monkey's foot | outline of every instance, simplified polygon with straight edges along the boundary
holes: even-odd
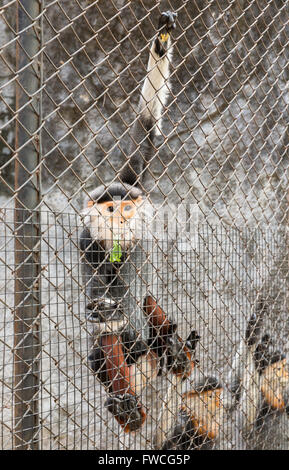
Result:
[[[105,405],[107,408],[114,416],[118,422],[124,429],[125,432],[129,432],[138,430],[142,425],[146,419],[146,415],[137,397],[128,393],[123,395],[113,395],[109,397],[105,403]]]
[[[168,340],[167,353],[167,359],[168,369],[173,373],[177,375],[181,375],[187,378],[191,373],[194,365],[191,359],[191,356],[186,348],[185,348],[183,343],[176,338],[173,337]]]

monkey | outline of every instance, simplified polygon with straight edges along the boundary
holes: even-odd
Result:
[[[217,377],[206,377],[197,384],[192,384],[189,391],[183,394],[181,388],[176,391],[180,394],[180,405],[174,412],[177,419],[177,423],[173,428],[169,427],[169,431],[166,436],[163,432],[161,437],[155,436],[156,447],[160,449],[201,449],[205,450],[212,448],[218,436],[221,423],[225,415],[225,408],[223,400],[224,387]],[[234,377],[230,377],[231,385],[230,389],[235,396],[239,401],[242,391],[241,385],[242,381],[242,367],[251,372],[253,365],[253,359],[252,354],[255,349],[255,344],[259,336],[262,322],[265,311],[263,304],[257,306],[257,312],[252,315],[249,320],[246,331],[245,340],[241,342],[237,354],[238,360],[233,359]],[[243,386],[248,387],[251,401],[253,395],[257,392],[253,385],[255,382],[255,377],[251,378],[249,371],[250,381],[246,375]],[[158,429],[156,434],[161,435],[160,429]]]
[[[234,405],[239,416],[240,425],[239,423],[240,430],[246,439],[263,426],[264,422],[264,417],[275,412],[282,412],[288,410],[284,393],[289,384],[289,372],[286,357],[281,351],[275,350],[274,345],[268,333],[264,334],[260,339],[262,323],[265,317],[268,313],[268,306],[263,299],[258,299],[256,306],[256,311],[251,317],[248,323],[245,338],[245,347],[241,348],[242,352],[237,359],[236,377],[231,388],[234,398]]]
[[[102,185],[94,190],[86,201],[83,211],[85,228],[82,232],[80,238],[80,245],[82,268],[82,274],[87,302],[87,316],[92,320],[97,320],[101,323],[111,322],[114,329],[122,324],[123,312],[120,303],[126,292],[126,287],[121,274],[121,267],[128,259],[127,252],[141,235],[141,226],[139,227],[145,196],[141,184],[143,176],[149,162],[155,153],[154,140],[161,125],[162,109],[167,102],[169,74],[169,67],[173,47],[171,39],[171,32],[176,26],[176,13],[168,11],[161,14],[158,27],[158,33],[150,49],[147,74],[143,86],[139,104],[139,115],[133,127],[131,144],[129,150],[129,158],[120,173],[120,181],[112,182],[106,186]]]
[[[146,296],[143,307],[146,316],[150,327],[150,335],[147,342],[135,340],[128,330],[124,331],[120,334],[104,333],[98,337],[98,347],[94,347],[89,357],[92,368],[100,380],[109,390],[109,397],[104,404],[123,428],[125,433],[136,431],[142,426],[146,419],[146,413],[139,399],[139,395],[143,389],[164,367],[160,360],[166,356],[166,369],[179,380],[189,377],[196,363],[195,350],[199,337],[194,329],[184,342],[177,333],[177,325],[170,321],[165,313],[152,296]]]
[[[237,354],[232,363],[233,371],[228,380],[228,386],[233,398],[233,404],[227,407],[224,398],[224,386],[216,377],[206,377],[196,385],[193,384],[188,392],[180,394],[180,404],[175,413],[176,424],[171,429],[165,439],[157,439],[157,448],[186,450],[191,449],[209,449],[217,445],[221,426],[225,418],[236,422],[236,445],[240,445],[245,448],[249,438],[254,433],[262,431],[265,419],[277,413],[285,412],[289,415],[288,401],[284,394],[289,384],[289,372],[286,357],[281,351],[275,349],[269,334],[264,334],[261,338],[261,330],[264,319],[268,312],[268,304],[261,298],[256,301],[255,311],[251,316],[248,321],[244,338],[240,343]],[[160,429],[156,430],[160,435]],[[233,416],[237,420],[232,420]]]
[[[237,430],[241,438],[240,441],[243,449],[250,448],[255,445],[259,438],[264,443],[266,439],[266,433],[274,424],[273,420],[277,415],[288,411],[288,401],[286,397],[286,390],[289,384],[289,372],[286,357],[281,351],[275,349],[272,339],[268,333],[261,335],[262,326],[264,319],[268,313],[268,303],[261,297],[256,302],[255,311],[249,320],[244,338],[241,342],[233,363],[233,373],[230,377],[229,388],[232,395],[232,403],[229,408],[230,416],[234,416]]]
[[[93,326],[94,343],[88,358],[92,370],[107,388],[110,395],[105,405],[126,432],[134,431],[142,425],[146,415],[138,398],[138,392],[147,381],[142,371],[146,366],[150,371],[147,378],[151,380],[158,371],[159,358],[165,353],[174,356],[182,355],[177,343],[175,326],[171,325],[160,352],[146,352],[149,345],[148,329],[145,323],[146,314],[139,299],[131,298],[128,284],[126,280],[128,265],[137,276],[137,269],[131,260],[138,247],[138,242],[141,236],[143,210],[147,196],[142,186],[143,176],[156,151],[154,144],[156,135],[160,133],[163,108],[167,102],[171,59],[173,47],[171,33],[176,27],[176,13],[166,11],[160,15],[157,34],[150,49],[147,72],[142,89],[138,110],[138,117],[133,127],[130,145],[128,151],[129,156],[120,173],[117,181],[97,187],[87,198],[83,212],[85,227],[80,236],[81,267],[85,294],[87,319]]]
[[[214,441],[218,435],[223,418],[224,410],[221,399],[221,395],[223,390],[223,385],[214,377],[206,377],[196,384],[187,392],[180,394],[180,404],[175,416],[175,425],[171,430],[169,437],[164,441],[158,443],[160,450],[170,450],[174,449],[181,450],[192,450],[197,449],[208,450],[212,448]]]
[[[169,87],[169,66],[173,50],[171,38],[171,31],[176,28],[176,13],[168,11],[161,14],[159,19],[158,34],[151,47],[148,63],[148,72],[142,90],[139,105],[139,116],[133,127],[131,143],[128,152],[130,156],[120,173],[120,181],[112,183],[106,186],[102,185],[97,188],[90,194],[83,212],[87,216],[85,220],[87,227],[81,239],[81,245],[84,252],[93,243],[98,243],[103,250],[110,250],[113,246],[113,236],[116,231],[119,236],[119,243],[123,249],[128,247],[134,242],[134,237],[136,218],[139,208],[144,198],[144,192],[141,183],[148,164],[155,154],[154,139],[160,133],[162,113],[162,109],[166,105]],[[94,258],[94,264],[98,261]]]
[[[285,412],[289,415],[288,398],[284,396],[289,384],[289,370],[286,359],[286,355],[279,350],[275,350],[273,342],[268,333],[263,336],[254,353],[254,359],[255,367],[258,372],[260,377],[259,388],[259,400],[256,408],[255,429],[260,432],[266,423],[268,417],[272,417],[277,413]]]

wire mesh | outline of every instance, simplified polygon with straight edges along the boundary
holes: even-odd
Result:
[[[146,326],[136,327],[136,302],[141,305],[148,292],[156,299],[171,321],[178,325],[178,332],[182,338],[187,338],[193,329],[201,336],[196,352],[197,363],[192,375],[182,385],[178,398],[180,410],[176,415],[181,412],[181,395],[196,388],[196,384],[206,377],[216,376],[224,389],[223,401],[229,400],[225,395],[230,384],[229,375],[236,373],[233,362],[240,344],[244,338],[248,319],[256,307],[256,300],[261,293],[269,307],[262,330],[264,334],[269,331],[274,343],[274,349],[287,353],[288,320],[286,303],[288,272],[283,259],[283,250],[286,246],[286,232],[280,228],[275,232],[245,229],[241,231],[221,225],[214,228],[205,225],[199,227],[191,244],[165,238],[152,240],[145,232],[131,263],[139,268],[136,282],[136,270],[131,266],[120,276],[129,289],[126,294],[129,304],[134,306],[131,313],[125,314],[135,339],[129,343],[130,355],[133,355],[133,344],[142,336],[143,341],[148,341]],[[91,301],[81,280],[79,240],[83,224],[78,215],[63,213],[58,217],[50,212],[43,212],[41,221],[42,231],[41,249],[42,259],[41,354],[39,427],[37,434],[42,449],[113,449],[153,448],[160,404],[165,404],[168,387],[175,382],[170,370],[159,376],[155,375],[143,389],[138,390],[140,399],[146,408],[147,420],[138,433],[126,434],[104,406],[109,389],[96,379],[94,364],[87,359],[96,343],[94,323],[85,314],[87,303]],[[6,209],[2,214],[1,258],[6,261],[1,270],[1,291],[5,293],[2,304],[1,351],[3,398],[1,441],[3,448],[10,448],[12,431],[12,404],[13,372],[12,368],[14,295],[13,278],[14,265],[13,250],[7,250],[13,243],[13,211]],[[258,430],[261,436],[247,437],[246,445],[253,446],[258,437],[258,448],[286,448],[287,417],[285,412],[270,410],[267,422]],[[233,444],[232,430],[227,429],[232,420],[222,416],[219,423],[223,436],[222,447],[241,446],[238,440]],[[231,412],[232,403],[225,406],[228,414],[240,413],[240,409]],[[154,353],[158,348],[153,343],[149,350]],[[105,333],[115,332],[106,324]],[[279,256],[279,268],[275,270],[275,260]]]
[[[50,1],[4,0],[0,8],[0,216],[1,298],[1,448],[82,449],[186,449],[211,447],[215,449],[288,449],[287,365],[288,345],[288,111],[288,0],[192,1],[66,0]],[[141,184],[150,202],[150,215],[140,226],[138,239],[121,268],[107,254],[100,267],[110,280],[100,287],[102,298],[111,295],[118,307],[97,304],[88,287],[99,276],[93,260],[90,273],[83,275],[86,255],[80,246],[81,233],[88,222],[82,209],[89,194],[102,183],[106,189],[125,167],[139,114],[138,101],[143,89],[150,49],[158,34],[158,16],[167,9],[177,13],[176,28],[172,33],[168,97],[156,127],[159,135],[154,139],[154,155],[147,167]],[[116,406],[131,406],[129,399],[120,405],[111,399],[116,389],[122,403],[124,391],[139,398],[134,404],[135,421],[145,419],[140,428],[127,433],[127,414],[117,415]],[[107,316],[112,308],[133,334],[133,340],[115,329]],[[191,355],[192,373],[183,380],[174,371],[183,356]],[[250,325],[257,341],[250,345],[246,334],[253,314],[262,316],[261,328]],[[155,313],[147,314],[146,302],[155,301],[153,312],[161,312],[162,325],[152,325]],[[188,352],[188,337],[193,330],[200,336],[198,343]],[[120,374],[131,374],[132,389],[121,385]],[[105,381],[96,372],[99,363],[105,370]],[[99,333],[99,310],[106,324]],[[102,351],[101,361],[95,357],[96,350]],[[124,363],[116,357],[124,352]],[[144,388],[135,381],[148,382]]]

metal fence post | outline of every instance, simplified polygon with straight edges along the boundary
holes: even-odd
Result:
[[[16,109],[17,115],[15,145],[16,149],[15,170],[15,190],[16,194],[15,215],[15,307],[14,330],[14,448],[19,449],[38,449],[40,432],[38,403],[39,395],[40,354],[40,314],[41,310],[40,295],[40,241],[41,241],[39,204],[40,200],[40,146],[39,133],[41,100],[41,31],[40,24],[41,2],[37,0],[19,0],[17,4],[17,15],[18,39],[16,47],[16,62],[18,77],[16,89]]]

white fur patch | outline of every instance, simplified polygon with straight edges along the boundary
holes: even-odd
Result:
[[[93,324],[94,329],[94,333],[98,334],[102,334],[106,332],[111,333],[116,332],[121,328],[122,328],[127,324],[127,320],[113,321],[99,322],[90,320],[94,325]]]
[[[140,111],[146,119],[153,119],[157,124],[156,133],[160,134],[159,130],[160,130],[162,111],[163,108],[166,104],[170,88],[169,79],[170,74],[169,69],[171,54],[171,47],[161,59],[155,52],[155,42],[151,49],[148,64],[147,75],[143,87],[140,102]],[[169,41],[168,47],[170,44],[170,39]]]

